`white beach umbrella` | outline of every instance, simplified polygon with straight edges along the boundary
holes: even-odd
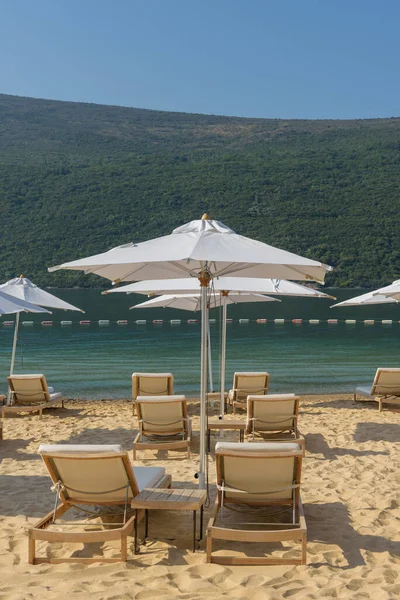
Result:
[[[313,288],[290,281],[279,279],[244,277],[240,276],[230,277],[222,276],[224,277],[213,278],[212,287],[215,292],[227,291],[240,293],[242,292],[247,293],[266,294],[290,296],[308,297],[329,298],[335,300],[335,297],[319,291]],[[101,292],[105,295],[112,293],[125,293],[129,294],[133,293],[150,295],[151,293],[158,294],[189,294],[199,292],[199,284],[197,279],[193,278],[187,278],[185,279],[168,279],[146,280],[136,282]]]
[[[144,308],[158,308],[156,307],[171,308],[196,312],[201,310],[201,297],[200,293],[194,293],[192,294],[161,295],[144,302],[131,307],[129,309]],[[238,294],[231,293],[225,299],[225,304],[233,304],[249,302],[263,302],[280,301],[260,294],[254,294],[246,293]],[[213,383],[211,359],[211,349],[210,328],[208,325],[208,352],[209,382],[210,392],[213,392]],[[208,299],[208,308],[211,309],[221,306],[222,298],[219,293],[216,295],[212,295]],[[226,318],[221,328],[225,331],[225,346],[226,344]],[[222,415],[224,411],[224,405],[222,400]],[[223,355],[225,353],[223,348]]]
[[[33,303],[28,302],[22,299],[16,298],[0,290],[0,314],[17,314],[15,327],[14,328],[14,332],[12,352],[11,375],[13,370],[16,349],[17,337],[17,333],[19,321],[19,316],[20,312],[45,313],[51,312]],[[7,402],[10,403],[11,396],[9,393]]]
[[[200,293],[194,294],[186,294],[181,294],[161,295],[131,307],[129,309],[146,308],[152,308],[161,307],[166,308],[170,307],[172,308],[195,312],[201,310],[201,297]],[[278,300],[274,298],[270,298],[261,294],[257,294],[245,293],[241,294],[229,293],[225,301],[227,305],[232,304],[251,302],[273,302]],[[221,299],[219,294],[213,295],[208,300],[208,308],[211,309],[221,306]]]
[[[5,293],[17,299],[28,302],[32,305],[43,306],[49,308],[64,310],[70,310],[84,312],[80,309],[64,301],[40,288],[22,275],[21,276],[10,280],[5,283],[0,285],[0,291]],[[16,319],[14,334],[14,339],[10,371],[11,376],[14,370],[16,347],[19,325],[19,312]]]
[[[335,299],[336,298],[307,286],[301,285],[291,281],[276,279],[265,279],[245,277],[220,277],[212,281],[212,290],[219,293],[222,310],[222,322],[221,349],[222,347],[220,378],[220,415],[224,414],[225,371],[226,361],[226,323],[228,298],[234,294],[235,298],[239,298],[240,294],[266,294],[286,296],[311,297]],[[155,280],[141,281],[105,291],[102,294],[116,293],[161,294],[169,294],[169,298],[175,298],[177,294],[195,294],[198,290],[198,280],[187,278],[185,279]],[[178,308],[177,301],[171,300],[176,308]],[[185,307],[189,303],[184,302]]]
[[[392,284],[364,294],[354,297],[331,306],[331,308],[335,307],[352,306],[379,304],[386,304],[399,302],[400,298],[400,280],[395,280]]]
[[[11,314],[23,312],[42,313],[47,313],[51,311],[49,311],[41,307],[34,304],[14,297],[0,290],[0,314]]]
[[[81,270],[107,278],[115,283],[153,279],[162,279],[194,277],[199,280],[202,296],[202,303],[200,413],[200,453],[199,484],[201,488],[205,487],[206,382],[207,378],[207,290],[211,280],[224,275],[238,274],[248,277],[269,277],[293,280],[314,280],[323,282],[325,274],[333,268],[324,264],[268,245],[237,234],[220,222],[211,220],[205,214],[202,219],[193,221],[175,229],[172,234],[140,243],[131,243],[120,246],[103,253],[66,263],[50,268],[50,272],[60,269]]]

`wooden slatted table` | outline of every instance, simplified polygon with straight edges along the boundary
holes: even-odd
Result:
[[[135,555],[139,552],[138,536],[137,532],[138,518],[138,510],[145,510],[145,541],[148,535],[148,510],[162,510],[193,511],[193,552],[195,552],[196,546],[196,511],[200,509],[200,529],[199,542],[202,538],[203,532],[203,506],[207,497],[206,490],[196,489],[169,489],[145,488],[131,501],[131,506],[136,512],[134,531],[135,545]]]
[[[239,441],[242,442],[244,441],[244,432],[246,428],[246,421],[240,420],[236,420],[228,418],[221,419],[217,418],[209,418],[207,428],[208,448],[210,452],[210,438],[211,430],[239,430]]]

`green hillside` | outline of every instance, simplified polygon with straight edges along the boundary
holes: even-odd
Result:
[[[171,232],[174,227],[208,213],[239,233],[333,265],[337,269],[326,279],[329,285],[374,287],[400,277],[399,209],[400,203],[400,119],[336,121],[265,120],[197,115],[34,99],[0,95],[0,282],[22,273],[39,284],[57,286],[108,286],[107,282],[97,277],[60,272],[47,274],[47,266],[99,252],[129,241],[140,241]]]

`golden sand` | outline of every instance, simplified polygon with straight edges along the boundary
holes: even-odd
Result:
[[[306,438],[306,458],[303,464],[303,484],[302,495],[308,530],[308,564],[304,566],[238,566],[230,567],[205,564],[204,539],[195,555],[191,550],[191,513],[157,511],[151,514],[149,540],[139,555],[133,555],[133,539],[130,539],[128,563],[82,565],[68,564],[31,566],[27,562],[27,527],[53,508],[54,496],[50,489],[51,482],[38,453],[39,443],[118,443],[130,451],[136,428],[129,404],[123,401],[67,401],[65,409],[52,409],[45,412],[42,421],[36,416],[9,417],[4,422],[4,438],[0,443],[0,600],[87,598],[94,600],[147,599],[238,599],[265,600],[319,598],[394,600],[400,598],[400,422],[400,413],[392,409],[379,413],[375,403],[354,403],[349,395],[302,396],[299,427]],[[194,426],[193,452],[190,460],[183,457],[183,452],[146,451],[138,453],[138,465],[163,465],[172,476],[174,487],[195,487],[198,452],[198,402],[189,406]],[[54,544],[51,549],[52,556],[115,556],[119,546],[111,544],[89,546]],[[211,501],[215,494],[215,459],[211,452],[209,463]],[[237,440],[237,432],[225,432],[224,440]],[[234,551],[238,555],[247,549],[237,544]],[[49,552],[43,544],[38,543],[38,552]],[[211,514],[207,508],[205,522]]]

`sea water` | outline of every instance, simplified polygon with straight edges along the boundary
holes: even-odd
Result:
[[[200,364],[200,314],[170,309],[140,309],[128,310],[130,306],[145,300],[143,296],[119,294],[101,295],[101,290],[52,290],[56,295],[85,310],[85,314],[55,311],[50,315],[21,314],[21,321],[33,321],[33,325],[20,326],[15,368],[15,373],[45,373],[49,384],[69,398],[130,398],[132,372],[172,372],[175,377],[175,392],[199,396]],[[329,308],[335,301],[285,297],[281,302],[232,305],[228,307],[228,316],[234,320],[227,325],[226,389],[230,388],[235,371],[269,371],[271,392],[322,393],[352,392],[355,386],[362,383],[371,383],[377,367],[400,367],[400,305]],[[9,369],[14,328],[0,325],[0,393],[6,391],[6,377]],[[209,314],[216,322],[210,325],[214,390],[219,390],[219,366],[221,343],[219,308]],[[361,294],[365,290],[323,290],[342,299]],[[15,320],[15,315],[2,315],[1,322]],[[42,320],[53,320],[53,326],[41,326]],[[339,324],[329,324],[327,319],[339,319]],[[293,324],[292,319],[303,319],[301,324]],[[356,320],[356,324],[345,324],[346,319]],[[90,321],[90,325],[79,325],[80,320]],[[198,319],[198,323],[187,324],[188,319]],[[273,319],[284,319],[285,323],[274,323]],[[147,324],[136,324],[135,320],[146,320]],[[382,324],[381,320],[393,320],[392,324]],[[72,325],[61,325],[61,321],[72,321]],[[256,319],[267,319],[267,323],[257,323]],[[374,320],[375,324],[364,324],[364,320]],[[127,319],[128,325],[116,324]],[[321,322],[309,324],[310,318]],[[163,320],[155,325],[152,320]],[[182,320],[172,325],[171,320]]]

